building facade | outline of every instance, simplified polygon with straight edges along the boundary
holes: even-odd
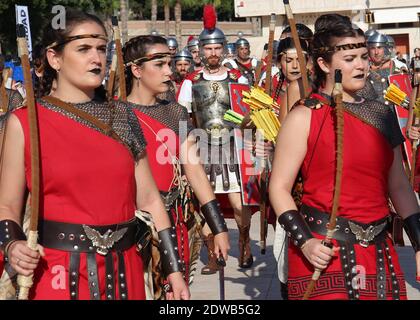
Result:
[[[420,0],[414,0],[319,0],[315,1],[311,0],[290,0],[290,4],[294,14],[296,22],[305,24],[313,30],[315,21],[320,15],[327,13],[338,13],[351,17],[352,21],[365,31],[372,28],[389,35],[393,37],[396,43],[396,50],[400,52],[407,57],[412,56],[415,48],[420,47]],[[259,17],[262,30],[262,37],[254,37],[250,40],[255,55],[258,56],[262,53],[263,48],[268,39],[270,14],[275,12],[277,16],[277,21],[275,35],[275,39],[278,39],[282,30],[287,23],[283,1],[277,0],[235,0],[235,13],[237,17]],[[373,21],[368,21],[366,15],[369,11],[372,13]]]

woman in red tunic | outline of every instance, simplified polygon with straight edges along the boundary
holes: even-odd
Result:
[[[368,54],[362,30],[354,28],[347,17],[336,15],[334,20],[327,15],[319,18],[316,24],[324,26],[316,31],[314,40],[315,84],[317,93],[313,94],[289,114],[281,129],[277,142],[270,186],[270,200],[279,218],[279,222],[287,232],[291,241],[288,250],[288,289],[289,299],[301,299],[306,291],[315,268],[323,270],[310,299],[406,299],[405,283],[395,250],[387,232],[389,214],[388,195],[398,212],[405,220],[406,226],[416,252],[417,265],[420,261],[419,244],[420,216],[418,204],[404,172],[399,148],[403,138],[395,118],[385,105],[358,97],[355,92],[364,87],[368,68]],[[338,210],[337,229],[333,235],[333,249],[323,245],[333,201],[336,162],[335,121],[334,108],[330,98],[334,84],[334,74],[337,69],[341,69],[343,76],[344,126],[342,183]],[[298,212],[290,192],[300,169],[303,177],[303,195],[301,212]]]
[[[189,299],[189,291],[182,277],[175,236],[149,169],[145,151],[146,143],[135,116],[127,105],[120,103],[109,104],[98,94],[105,72],[106,31],[104,25],[97,17],[77,11],[66,10],[66,30],[56,29],[49,25],[44,35],[44,42],[46,49],[41,94],[50,94],[53,80],[58,84],[52,95],[38,99],[37,108],[39,125],[41,165],[39,240],[38,250],[34,251],[26,246],[25,236],[20,226],[20,216],[25,186],[31,191],[31,169],[28,120],[26,108],[19,109],[10,116],[5,145],[4,174],[0,182],[0,240],[3,244],[2,250],[11,266],[17,273],[26,276],[34,274],[34,284],[30,293],[30,299],[145,299],[143,263],[136,246],[137,241],[147,234],[144,225],[135,218],[136,208],[152,213],[160,237],[164,268],[173,289],[171,297]],[[88,120],[87,114],[109,128],[107,136],[94,121]]]
[[[184,278],[188,281],[190,255],[188,233],[188,221],[195,224],[194,217],[189,217],[182,204],[186,199],[187,183],[183,181],[180,163],[187,179],[199,201],[203,205],[201,209],[215,237],[215,245],[214,252],[217,256],[220,251],[226,260],[229,246],[227,229],[212,188],[197,155],[195,139],[186,139],[193,128],[186,108],[175,102],[162,101],[155,97],[168,90],[168,85],[172,72],[170,66],[171,60],[165,38],[157,36],[140,36],[130,40],[124,47],[124,57],[127,68],[127,85],[129,94],[128,100],[138,118],[148,144],[147,148],[149,164],[161,195],[166,201],[167,209],[173,224],[177,229],[178,240],[181,259],[186,267]],[[215,210],[213,214],[209,214],[208,210]],[[220,223],[223,227],[219,227]]]

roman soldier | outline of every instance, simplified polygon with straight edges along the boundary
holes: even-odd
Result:
[[[193,112],[197,126],[205,133],[200,135],[199,145],[201,158],[205,163],[205,170],[215,191],[223,206],[224,199],[229,202],[229,208],[233,209],[235,218],[240,232],[239,241],[240,254],[239,259],[239,266],[245,268],[251,267],[253,260],[251,253],[249,233],[251,214],[247,207],[243,206],[240,192],[239,171],[235,159],[235,153],[232,133],[232,128],[226,125],[223,119],[225,112],[230,109],[229,90],[229,83],[236,82],[247,84],[247,79],[237,70],[228,68],[222,65],[225,52],[226,38],[222,30],[216,27],[216,15],[211,5],[206,5],[204,9],[204,29],[199,36],[200,48],[200,55],[204,65],[203,70],[197,71],[187,76],[182,85],[178,97],[178,102]],[[202,269],[202,274],[210,274],[217,272],[217,266],[215,262],[215,256],[212,252],[212,234],[205,234],[205,242],[208,248],[209,264]]]
[[[372,34],[368,37],[367,42],[369,53],[369,57],[371,62],[370,67],[370,71],[368,77],[368,81],[372,86],[374,91],[368,96],[372,98],[376,95],[375,101],[376,100],[389,105],[390,103],[384,99],[384,94],[389,85],[388,77],[391,75],[403,73],[408,68],[400,62],[391,59],[392,54],[388,37],[385,35],[377,32]]]
[[[202,70],[202,62],[199,53],[199,40],[196,38],[192,36],[190,36],[187,43],[187,48],[188,50],[191,54],[193,58],[193,62],[192,71]]]
[[[193,62],[193,57],[190,52],[186,49],[184,49],[175,54],[175,55],[173,59],[174,67],[174,72],[172,76],[172,81],[174,84],[176,93],[178,92],[183,80],[184,80],[187,75],[188,74]]]
[[[178,50],[178,43],[176,39],[172,37],[168,37],[170,38],[167,38],[167,44],[169,48],[169,52],[170,52],[172,58],[174,57]]]
[[[247,78],[249,83],[252,84],[255,82],[255,73],[257,68],[260,63],[255,57],[250,57],[250,44],[248,40],[244,38],[240,38],[235,42],[235,46],[236,56],[232,59],[230,59],[228,67],[234,68],[239,70],[243,76]]]

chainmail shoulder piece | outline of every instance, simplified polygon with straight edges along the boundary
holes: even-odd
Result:
[[[146,141],[136,116],[129,106],[125,103],[120,101],[114,101],[108,102],[97,100],[93,100],[89,102],[73,104],[73,106],[87,113],[101,121],[110,125],[121,140],[129,149],[136,161],[140,159],[146,147]],[[48,109],[59,113],[83,125],[102,133],[101,130],[89,122],[68,111],[64,110],[57,106],[46,101],[41,98],[37,102]]]
[[[0,114],[0,131],[3,129],[5,121],[11,113],[14,110],[20,107],[24,102],[24,100],[18,91],[6,89],[6,91],[8,99],[8,110],[5,114]],[[0,105],[3,105],[2,97],[0,94]]]
[[[194,128],[190,119],[187,109],[183,106],[174,101],[170,102],[163,100],[158,100],[156,104],[149,106],[145,106],[132,103],[128,103],[132,108],[136,109],[160,122],[172,130],[180,137],[180,129],[183,125],[187,130],[187,135],[183,134],[181,138],[185,139],[188,135]]]
[[[396,116],[388,106],[375,100],[364,100],[363,102],[355,103],[344,102],[344,108],[346,112],[356,117],[363,122],[379,130],[393,148],[403,143],[405,139],[402,133]],[[329,95],[321,94],[325,101],[321,101],[316,98],[306,99],[307,101],[311,102],[307,107],[314,109],[320,109],[326,100],[330,106],[332,99]],[[310,107],[315,105],[318,107]],[[316,103],[317,99],[319,103]]]
[[[164,100],[170,102],[175,102],[176,100],[176,90],[175,86],[172,81],[169,81],[168,83],[168,87],[169,87],[167,91],[158,95],[157,98],[160,100]]]
[[[375,100],[367,100],[362,103],[349,103],[345,102],[344,106],[347,111],[366,123],[376,128],[382,133],[393,148],[403,143],[405,140],[398,123],[397,117],[388,106]]]
[[[358,96],[363,98],[367,100],[376,100],[378,99],[378,95],[373,85],[370,80],[366,81],[366,83],[365,87],[358,91],[357,94]]]

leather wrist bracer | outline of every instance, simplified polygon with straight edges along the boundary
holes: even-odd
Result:
[[[407,218],[404,219],[404,228],[409,238],[413,248],[415,252],[420,251],[420,212],[412,215]]]
[[[284,228],[288,236],[293,240],[294,244],[300,248],[305,244],[305,242],[312,238],[314,238],[310,229],[307,223],[299,212],[295,210],[290,210],[281,214],[278,221],[282,228]]]
[[[162,269],[164,273],[165,277],[166,277],[172,273],[178,272],[182,272],[184,268],[182,264],[179,256],[177,238],[176,234],[175,227],[171,227],[158,232],[159,242],[159,248],[161,256],[162,265]]]
[[[6,250],[11,242],[17,241],[24,240],[26,241],[27,239],[20,225],[14,221],[12,220],[3,220],[1,221],[0,222],[0,248],[5,254],[4,253],[5,258],[7,258],[7,254]]]
[[[201,207],[201,212],[202,212],[209,227],[213,235],[216,235],[223,232],[228,232],[228,229],[224,218],[220,208],[220,205],[216,199],[214,199]]]

